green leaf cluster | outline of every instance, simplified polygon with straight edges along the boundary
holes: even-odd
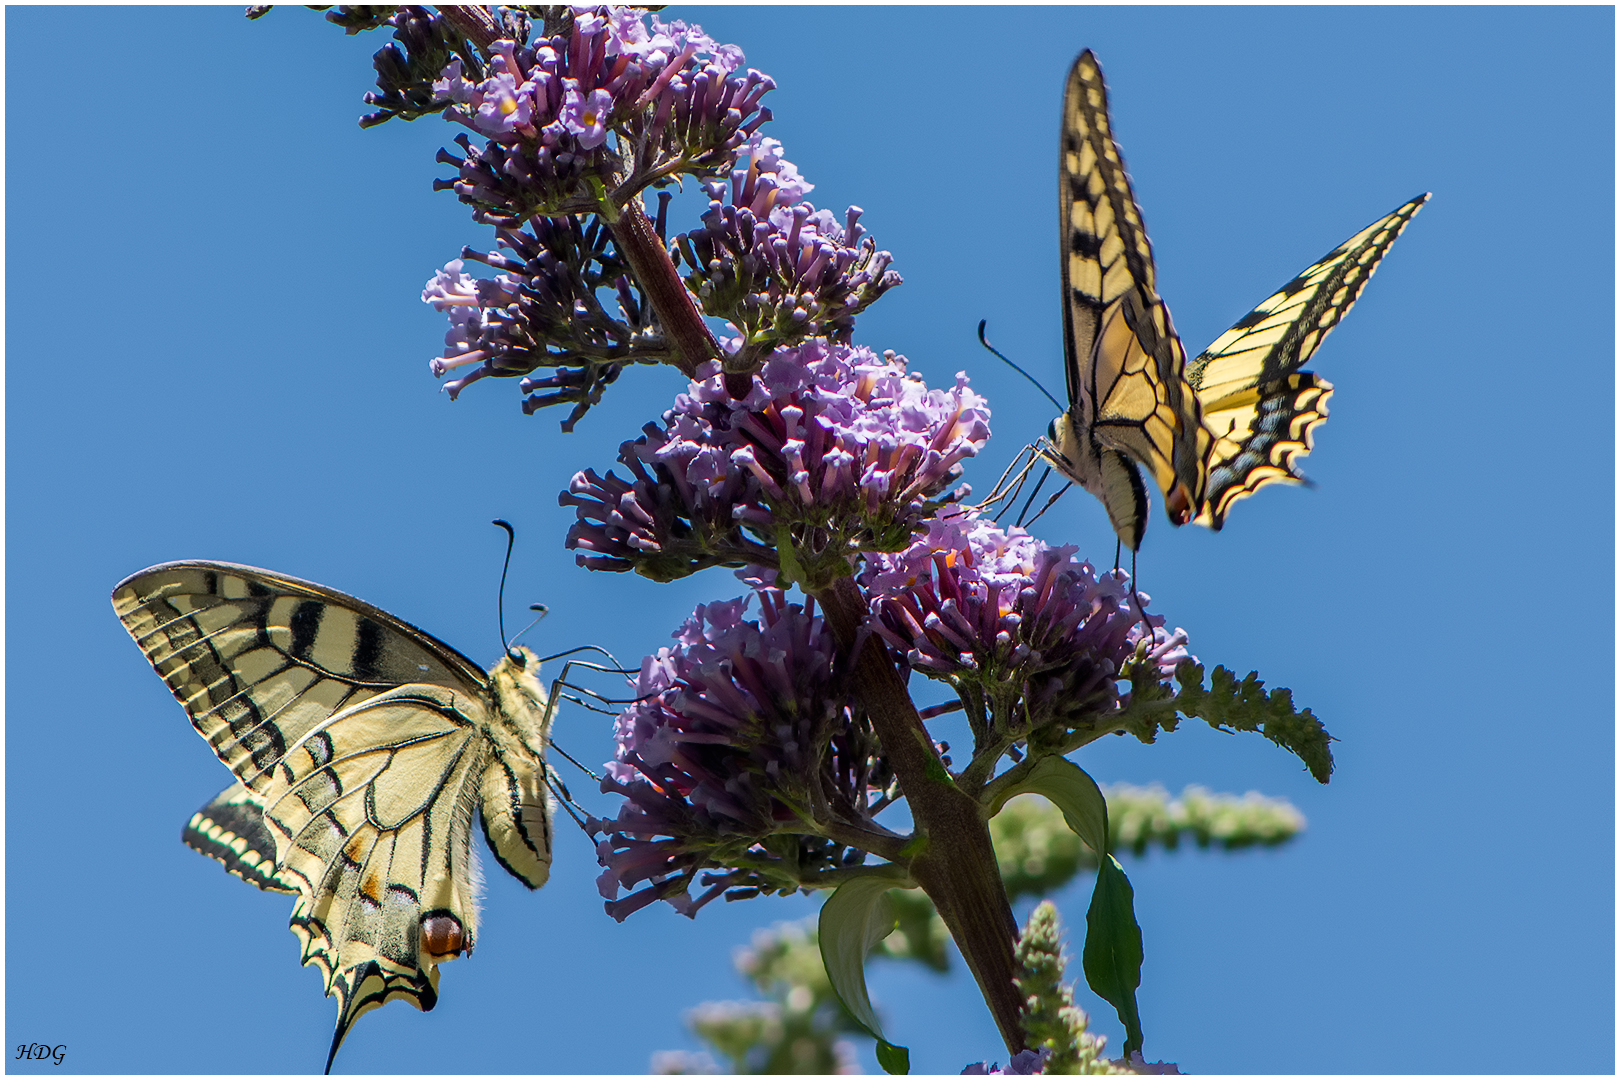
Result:
[[[1226,668],[1217,666],[1212,673],[1208,690],[1203,687],[1203,666],[1187,660],[1175,673],[1181,689],[1175,699],[1177,711],[1188,717],[1202,719],[1220,730],[1255,731],[1299,757],[1319,783],[1327,783],[1334,768],[1329,744],[1332,739],[1310,709],[1295,710],[1289,688],[1278,688],[1267,693],[1256,671],[1240,680]]]

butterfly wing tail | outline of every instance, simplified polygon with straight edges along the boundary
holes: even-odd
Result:
[[[329,1074],[336,1054],[356,1020],[366,1013],[392,1000],[404,999],[423,1012],[433,1010],[437,1002],[438,966],[433,966],[423,977],[420,972],[404,973],[386,971],[379,963],[372,961],[356,967],[337,972],[328,992],[340,1002],[338,1020],[324,1071]]]

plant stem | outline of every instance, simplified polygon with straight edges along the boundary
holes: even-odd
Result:
[[[700,363],[719,356],[718,345],[692,301],[652,223],[643,210],[639,196],[633,196],[622,209],[615,221],[608,222],[618,251],[624,257],[671,343],[675,345],[683,374],[693,378]]]
[[[454,26],[470,41],[486,53],[497,37],[497,27],[492,17],[486,9],[477,6],[442,5],[437,8],[438,13]]]
[[[876,635],[866,635],[854,664],[855,693],[866,710],[906,798],[919,838],[924,839],[906,869],[935,905],[976,980],[1010,1053],[1026,1048],[1020,1022],[1022,1000],[1013,981],[1017,969],[1013,949],[1018,930],[1002,882],[982,807],[952,782],[920,718],[900,676]],[[844,576],[815,595],[840,646],[847,651],[856,647],[867,606],[855,580]]]

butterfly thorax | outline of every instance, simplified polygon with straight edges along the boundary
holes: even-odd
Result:
[[[1048,440],[1042,451],[1047,460],[1066,476],[1103,502],[1116,536],[1133,551],[1139,548],[1146,527],[1147,495],[1140,473],[1134,463],[1122,453],[1104,446],[1096,437],[1096,426],[1087,423],[1088,399],[1082,397],[1075,405],[1054,420],[1048,431]]]
[[[490,669],[489,675],[498,711],[528,753],[536,757],[543,757],[549,736],[549,713],[546,693],[537,675],[540,665],[534,653],[526,647],[517,646]]]

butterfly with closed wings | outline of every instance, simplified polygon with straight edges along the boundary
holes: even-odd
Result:
[[[1295,463],[1311,451],[1314,429],[1326,420],[1331,384],[1300,368],[1353,305],[1383,256],[1429,196],[1420,195],[1363,229],[1287,283],[1219,337],[1190,364],[1156,285],[1152,248],[1111,126],[1105,82],[1095,56],[1087,49],[1069,71],[1064,97],[1059,162],[1060,227],[1064,334],[1069,406],[1053,423],[1011,488],[1015,490],[1037,460],[1043,460],[1102,501],[1120,542],[1135,552],[1146,528],[1147,497],[1139,466],[1148,470],[1161,492],[1172,524],[1193,521],[1219,531],[1232,503],[1272,483],[1305,483]]]
[[[183,841],[257,887],[298,895],[290,925],[301,946],[303,963],[317,965],[340,1010],[326,1070],[358,1016],[397,997],[425,1011],[436,1005],[440,964],[473,950],[480,879],[470,838],[475,810],[498,863],[532,889],[547,882],[552,856],[552,807],[545,758],[552,716],[533,652],[513,647],[488,672],[437,638],[350,595],[271,571],[222,562],[180,561],[150,567],[118,583],[111,597],[117,616],[237,781],[197,813],[183,830]]]

